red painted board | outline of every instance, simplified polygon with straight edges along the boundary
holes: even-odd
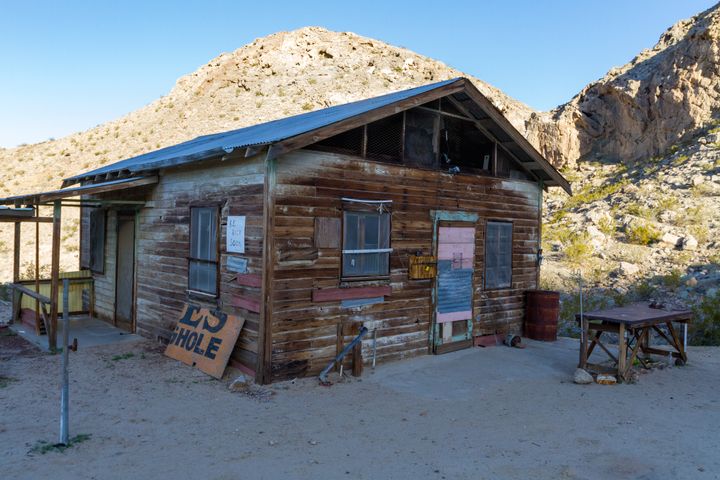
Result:
[[[260,302],[257,298],[252,298],[239,295],[234,295],[231,302],[233,306],[246,309],[247,310],[258,313],[260,312]]]
[[[236,277],[237,283],[242,286],[255,287],[261,287],[262,279],[260,275],[254,274],[238,274]]]
[[[474,345],[477,347],[488,347],[500,345],[503,343],[502,335],[492,334],[487,335],[477,336],[474,337]]]
[[[392,291],[392,287],[388,286],[380,286],[378,287],[335,288],[313,290],[312,295],[313,302],[324,302],[345,300],[354,299],[360,299],[377,297],[391,295]]]

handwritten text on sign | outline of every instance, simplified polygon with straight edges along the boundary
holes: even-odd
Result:
[[[189,365],[195,366],[204,372],[216,378],[221,378],[227,363],[244,323],[244,319],[233,316],[220,312],[212,313],[207,309],[188,304],[185,308],[181,317],[171,335],[169,343],[165,351],[166,355]]]
[[[245,253],[245,232],[246,216],[227,216],[227,232],[226,236],[227,242],[226,248],[227,252],[236,253]]]

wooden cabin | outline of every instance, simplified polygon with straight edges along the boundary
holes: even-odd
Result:
[[[66,179],[62,191],[7,199],[4,203],[39,205],[81,194],[81,267],[93,270],[95,315],[128,331],[167,342],[185,305],[190,303],[242,317],[246,320],[230,361],[263,383],[319,373],[363,324],[369,331],[361,346],[365,364],[470,347],[478,336],[521,331],[524,314],[524,292],[538,287],[540,257],[542,190],[558,185],[570,193],[569,184],[468,80],[459,78],[223,133],[209,135],[113,164]]]

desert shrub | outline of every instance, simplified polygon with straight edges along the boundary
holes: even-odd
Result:
[[[599,230],[604,234],[609,237],[613,236],[617,228],[617,224],[614,218],[609,216],[605,216],[607,217],[603,217],[599,220],[597,225]]]
[[[626,207],[626,213],[648,220],[655,220],[657,215],[657,210],[652,208],[648,206],[637,203],[633,203]]]
[[[682,278],[683,272],[679,269],[674,269],[668,274],[663,276],[662,279],[663,285],[667,288],[674,290],[678,289],[682,284]]]
[[[653,226],[645,224],[633,224],[628,227],[627,232],[627,239],[632,243],[643,245],[649,245],[658,241],[661,237],[660,232]]]
[[[587,186],[583,188],[568,199],[564,206],[565,209],[570,209],[600,200],[612,195],[620,190],[629,183],[628,179],[622,180],[605,184],[598,187]]]
[[[658,290],[650,283],[646,279],[638,284],[634,288],[634,296],[639,300],[647,300],[651,298]]]
[[[705,210],[703,206],[698,206],[694,207],[690,207],[683,209],[682,214],[677,215],[675,219],[674,224],[678,226],[685,226],[702,224],[705,220],[706,214]]]
[[[679,202],[677,197],[670,195],[661,197],[658,201],[658,210],[662,211],[667,210],[675,210],[677,207]]]
[[[672,161],[673,165],[678,166],[683,164],[690,158],[688,157],[690,156],[682,154],[684,155],[679,155]]]
[[[593,250],[589,243],[589,238],[587,234],[573,236],[566,244],[563,251],[566,259],[571,262],[578,263],[586,259],[591,255]]]
[[[694,308],[695,317],[694,321],[689,328],[689,340],[692,345],[709,345],[716,346],[720,345],[720,291],[711,296],[707,296],[698,304]]]
[[[696,224],[688,227],[689,232],[700,244],[707,243],[709,236],[709,231],[708,227],[702,224]]]

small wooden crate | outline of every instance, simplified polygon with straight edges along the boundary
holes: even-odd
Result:
[[[436,277],[437,273],[437,258],[434,256],[423,256],[411,255],[409,265],[409,279],[431,279]]]

